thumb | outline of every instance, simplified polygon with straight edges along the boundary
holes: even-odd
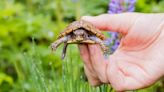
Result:
[[[126,34],[135,21],[137,18],[137,17],[142,15],[143,14],[135,13],[123,13],[121,14],[104,14],[97,16],[83,16],[82,19],[83,20],[87,21],[91,23],[99,29],[102,30],[108,30],[116,32],[120,32],[121,33]]]

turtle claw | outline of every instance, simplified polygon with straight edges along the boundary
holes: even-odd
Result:
[[[51,46],[52,51],[55,51],[57,49],[57,45],[54,43],[52,43]]]
[[[104,59],[108,59],[109,57],[109,55],[107,54],[102,55],[104,56]]]
[[[103,55],[105,59],[108,59],[110,54],[109,55],[109,51],[105,52],[104,51]]]

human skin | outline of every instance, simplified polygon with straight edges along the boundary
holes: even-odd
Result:
[[[91,85],[96,86],[106,83],[111,84],[112,87],[117,91],[133,90],[142,88],[147,87],[151,85],[164,76],[164,14],[160,13],[161,14],[153,14],[133,13],[125,13],[121,14],[117,14],[113,15],[105,14],[93,17],[89,16],[86,16],[82,17],[82,20],[85,20],[91,23],[99,29],[107,32],[108,30],[121,33],[123,36],[121,40],[121,42],[117,50],[107,59],[104,58],[102,51],[99,45],[97,43],[96,45],[86,44],[79,45],[80,54],[82,59],[84,63],[84,69],[89,82]]]

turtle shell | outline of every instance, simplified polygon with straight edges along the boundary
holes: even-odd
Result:
[[[106,36],[105,38],[104,34],[100,31],[94,26],[90,23],[86,21],[82,20],[78,20],[80,21],[75,21],[73,22],[69,25],[67,27],[63,32],[62,31],[58,37],[58,39],[65,36],[66,35],[77,29],[82,28],[94,34],[99,38],[103,40],[105,40]]]

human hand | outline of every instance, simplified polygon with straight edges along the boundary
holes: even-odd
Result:
[[[122,37],[121,42],[117,50],[111,55],[110,55],[108,59],[104,59],[104,57],[99,45],[79,45],[80,53],[82,58],[84,62],[84,69],[90,84],[94,86],[99,85],[103,83],[110,83],[114,89],[118,91],[131,90],[142,88],[149,86],[155,82],[164,75],[164,14],[152,14],[130,13],[125,13],[123,14],[119,14],[113,15],[105,14],[98,16],[94,17],[86,16],[82,17],[82,19],[90,22],[94,25],[99,29],[104,30],[108,30],[118,32],[122,34],[123,34],[123,39]]]

